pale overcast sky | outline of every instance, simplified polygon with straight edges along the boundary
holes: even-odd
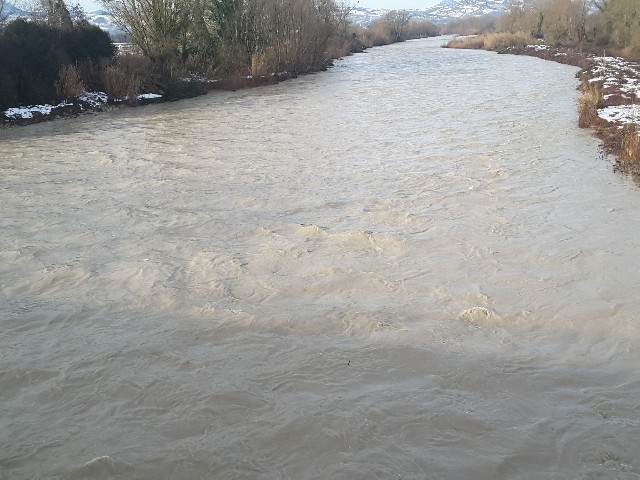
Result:
[[[440,2],[440,0],[358,0],[352,0],[350,3],[363,7],[368,8],[406,9],[419,9],[428,8],[433,6]],[[79,0],[80,5],[88,12],[91,12],[102,8],[98,1],[90,0]],[[67,3],[72,4],[76,2],[73,0],[68,0]]]

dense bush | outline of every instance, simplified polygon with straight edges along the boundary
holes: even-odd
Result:
[[[63,67],[89,61],[96,61],[101,58],[111,58],[114,54],[114,48],[107,34],[83,21],[69,29],[56,29],[45,24],[18,19],[8,24],[0,33],[0,110],[13,106],[51,102],[61,99],[57,91],[66,91],[65,87],[60,90],[61,74],[68,78],[68,71],[62,72]]]

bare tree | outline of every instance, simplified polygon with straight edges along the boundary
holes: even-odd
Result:
[[[388,25],[393,41],[398,42],[404,40],[404,31],[409,22],[411,15],[407,10],[391,10],[382,17],[382,21]]]
[[[101,2],[106,9],[110,11],[119,27],[129,34],[132,40],[142,51],[147,57],[165,62],[178,55],[181,42],[189,23],[189,7],[188,0],[102,0]]]
[[[67,29],[72,28],[73,24],[69,11],[64,1],[65,0],[42,0],[43,7],[46,14],[46,21],[49,26],[61,29]]]

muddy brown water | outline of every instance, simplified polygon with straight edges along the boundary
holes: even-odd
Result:
[[[203,98],[0,131],[0,479],[177,479],[308,478],[551,479],[640,478],[640,221],[640,190],[629,180],[613,173],[590,133],[576,128],[576,68],[532,58],[439,48],[440,38],[383,47],[339,61],[334,69],[274,86],[235,92],[215,92]]]

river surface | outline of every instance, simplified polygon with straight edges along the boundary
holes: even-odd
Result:
[[[338,62],[335,68],[273,86],[235,92],[216,92],[196,99],[0,131],[0,479],[499,479],[640,479],[640,190],[629,179],[614,173],[590,132],[577,129],[575,68],[533,58],[439,48],[440,38],[382,47]]]

